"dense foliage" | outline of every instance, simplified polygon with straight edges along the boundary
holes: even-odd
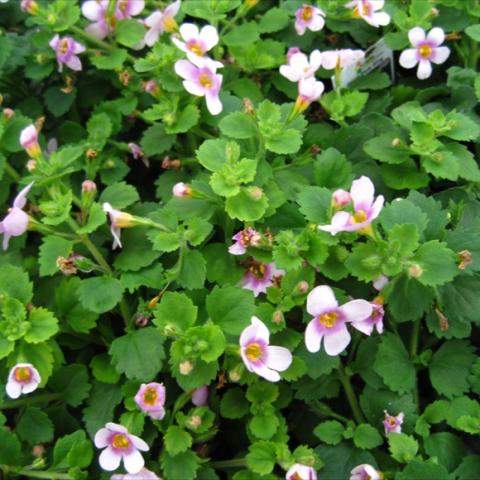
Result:
[[[476,0],[319,0],[308,6],[296,0],[178,0],[171,4],[156,0],[0,0],[0,188],[2,252],[0,256],[0,465],[1,478],[219,480],[316,480],[473,480],[480,470],[480,361],[477,354],[480,301],[479,98],[480,3]]]

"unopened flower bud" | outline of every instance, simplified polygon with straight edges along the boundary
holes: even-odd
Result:
[[[86,152],[86,157],[90,159],[95,158],[96,158],[98,154],[97,151],[91,148],[88,148]]]
[[[32,159],[29,159],[26,164],[27,171],[28,170],[30,173],[34,172],[37,166],[37,164],[36,160]]]
[[[181,182],[174,184],[172,191],[174,196],[179,197],[191,197],[192,195],[192,189],[186,184],[182,182]]]
[[[145,92],[150,94],[153,95],[157,94],[159,91],[159,87],[155,80],[150,80],[148,81],[143,83],[143,88]]]
[[[337,189],[332,195],[332,204],[334,208],[338,209],[342,208],[350,203],[352,199],[351,196],[349,192],[342,189]]]
[[[42,456],[45,451],[45,447],[41,444],[37,444],[39,445],[35,445],[32,450],[32,455],[37,458]]]
[[[435,308],[435,312],[437,316],[439,324],[440,329],[442,332],[446,332],[449,328],[449,324],[448,319],[439,308]]]
[[[153,309],[157,304],[161,297],[159,296],[161,295],[157,295],[149,301],[148,306],[149,309]]]
[[[4,110],[3,108],[3,113],[4,117],[8,119],[12,118],[15,114],[14,110],[10,108],[5,108]]]
[[[401,144],[401,140],[397,137],[392,140],[391,145],[393,147],[399,146]]]
[[[39,7],[36,1],[34,0],[22,0],[20,4],[20,7],[23,11],[28,13],[32,15],[36,15],[39,11]]]
[[[179,170],[181,167],[181,160],[177,159],[172,159],[168,156],[165,156],[162,161],[161,167],[164,169],[170,170]]]
[[[110,159],[105,162],[105,167],[111,169],[113,169],[115,166],[115,161],[111,159]]]
[[[82,187],[81,185],[82,190],[82,194],[84,192],[95,192],[97,189],[96,183],[90,180],[86,180],[82,182]]]
[[[458,253],[458,257],[459,261],[458,268],[462,270],[466,269],[471,263],[472,261],[472,253],[468,250],[464,250]]]
[[[239,381],[241,377],[241,373],[236,369],[229,371],[229,378],[231,382],[237,382]]]
[[[248,8],[252,8],[260,1],[258,0],[245,0],[245,4]]]
[[[179,370],[180,374],[185,375],[189,375],[193,369],[193,366],[191,362],[187,360],[183,360],[179,365]]]
[[[309,288],[309,284],[307,281],[303,280],[299,282],[298,283],[296,287],[296,291],[301,294],[303,294],[307,292]]]
[[[145,327],[149,324],[150,320],[150,317],[145,315],[138,315],[135,320],[135,324],[139,327],[141,328]]]
[[[197,429],[202,423],[202,418],[198,415],[193,415],[188,422],[190,427],[193,429]]]
[[[258,201],[263,197],[263,190],[259,187],[251,187],[249,190],[250,195],[253,200]]]
[[[167,324],[164,328],[164,335],[168,337],[169,336],[176,335],[178,332],[177,328],[175,325],[171,324]]]
[[[319,145],[317,144],[312,144],[309,149],[311,155],[314,156],[320,153],[321,149]]]
[[[73,275],[77,273],[77,269],[75,263],[76,256],[72,255],[67,258],[63,257],[64,256],[59,256],[56,261],[56,264],[58,268],[64,275],[68,276]]]
[[[408,273],[410,277],[416,278],[420,277],[423,273],[423,271],[422,267],[418,264],[414,263],[415,264],[411,264],[408,269]]]
[[[128,85],[130,81],[130,74],[126,69],[118,74],[118,78],[120,82],[123,86],[128,86]]]
[[[38,132],[36,126],[32,124],[25,128],[21,131],[19,140],[22,147],[25,149],[29,156],[35,159],[39,158],[41,155],[41,151],[40,146],[38,142]]]
[[[253,102],[248,98],[243,98],[243,104],[245,113],[249,115],[253,115],[255,111],[254,109]]]
[[[281,310],[277,310],[273,313],[272,318],[272,322],[275,324],[279,325],[284,323],[284,316]]]
[[[437,17],[439,14],[439,10],[437,9],[438,8],[432,7],[430,11],[430,15],[433,17]]]

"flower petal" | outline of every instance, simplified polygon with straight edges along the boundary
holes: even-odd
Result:
[[[309,25],[308,26],[309,29],[314,32],[319,31],[324,27],[325,23],[325,22],[324,18],[320,15],[314,15]]]
[[[351,217],[349,213],[344,211],[336,212],[332,219],[330,225],[321,225],[317,227],[322,231],[326,231],[334,235],[342,231],[346,231],[350,221]]]
[[[320,350],[321,342],[324,334],[320,332],[316,325],[317,320],[313,319],[308,323],[305,333],[305,344],[308,351],[312,353],[316,353]]]
[[[264,364],[262,363],[263,364],[255,365],[253,364],[251,365],[253,372],[271,382],[278,382],[281,378],[278,372],[269,368]]]
[[[440,45],[444,42],[445,38],[445,34],[442,28],[438,27],[436,27],[431,30],[430,31],[427,36],[427,40],[431,45],[436,47]]]
[[[347,322],[361,321],[371,316],[373,309],[372,305],[367,301],[362,299],[358,299],[346,303],[337,309],[342,312],[344,316],[344,320]]]
[[[433,53],[429,60],[433,62],[433,63],[438,64],[444,63],[446,61],[450,54],[450,49],[447,47],[443,46],[441,47],[437,47],[433,49]]]
[[[81,71],[82,69],[82,65],[80,60],[78,56],[74,55],[73,55],[69,60],[65,62],[67,66],[71,69],[75,71]]]
[[[255,316],[252,316],[251,320],[251,324],[255,327],[256,331],[255,338],[263,340],[268,346],[269,342],[270,333],[267,327],[260,319]]]
[[[34,391],[38,388],[38,382],[37,382],[32,379],[28,384],[24,384],[22,389],[22,393],[24,394],[28,394]]]
[[[279,371],[284,371],[288,369],[291,364],[293,359],[291,352],[287,348],[279,346],[267,346],[267,355],[265,363],[270,368]]]
[[[163,16],[162,12],[157,10],[158,11],[155,11],[147,17],[144,21],[145,25],[152,28],[153,27],[157,27],[156,29],[158,32],[158,28],[161,23]]]
[[[352,182],[350,193],[354,206],[355,211],[362,210],[369,210],[373,204],[374,194],[374,186],[371,180],[367,176],[363,176],[358,179]]]
[[[27,195],[33,185],[34,182],[31,182],[18,193],[13,202],[13,207],[17,207],[21,209],[26,205],[27,199]]]
[[[426,35],[425,37],[425,32],[422,28],[418,27],[413,27],[408,33],[408,37],[411,44],[415,47],[420,43],[425,41]]]
[[[384,203],[384,199],[383,195],[379,195],[376,199],[372,206],[369,217],[369,220],[372,221],[378,217],[383,207]]]
[[[419,64],[417,71],[417,75],[418,79],[422,80],[430,77],[432,72],[432,68],[430,60],[420,59]]]
[[[130,434],[129,437],[133,444],[138,450],[145,451],[149,451],[150,447],[149,446],[144,440],[137,436]]]
[[[109,445],[108,440],[111,434],[110,430],[106,428],[102,428],[96,432],[94,439],[94,443],[97,448],[103,448],[108,446]]]
[[[200,33],[200,37],[203,41],[205,44],[207,48],[207,50],[209,50],[218,44],[219,38],[217,30],[214,26],[210,25],[206,25],[201,29]]]
[[[174,68],[175,72],[181,77],[191,82],[195,82],[197,80],[197,76],[198,70],[192,63],[187,60],[179,60],[175,63]]]
[[[306,309],[309,314],[313,316],[318,316],[324,313],[334,310],[338,307],[338,303],[336,299],[335,295],[332,289],[326,285],[315,287],[308,295]]]
[[[384,12],[377,12],[379,13],[375,13],[372,15],[372,19],[375,24],[375,26],[385,26],[389,24],[391,19],[390,15],[388,13]]]
[[[119,466],[121,461],[121,455],[116,454],[114,450],[110,447],[108,447],[104,450],[103,450],[99,457],[99,462],[100,466],[103,470],[110,471],[116,470]]]
[[[320,68],[322,61],[322,56],[321,52],[317,49],[316,49],[310,53],[309,61],[311,68],[315,71],[319,69],[317,68]]]
[[[238,242],[237,242],[230,246],[228,250],[230,254],[235,255],[243,255],[246,251],[246,250],[245,246],[244,246]]]
[[[130,15],[135,16],[141,13],[143,10],[145,6],[145,0],[133,0],[132,3],[130,13]]]
[[[6,386],[6,392],[9,397],[13,399],[14,399],[18,398],[21,394],[22,390],[22,385],[17,382],[13,380],[9,380]]]
[[[206,101],[207,107],[211,115],[217,115],[222,112],[223,106],[218,95],[218,93],[214,94],[212,92],[208,91],[206,93]]]
[[[102,16],[103,10],[102,5],[95,0],[88,0],[82,4],[81,10],[83,15],[88,19],[92,21],[99,20]]]
[[[324,346],[325,350],[328,355],[333,356],[337,355],[344,351],[350,342],[351,338],[350,334],[347,329],[345,325],[342,325],[334,332],[324,335]]]
[[[417,64],[419,60],[419,55],[417,49],[405,49],[400,55],[399,59],[399,63],[402,67],[407,69],[414,68]]]
[[[180,8],[181,4],[181,0],[176,0],[173,4],[169,5],[164,11],[165,16],[169,16],[174,17],[178,12]]]
[[[180,34],[185,41],[189,41],[189,40],[198,38],[199,36],[199,31],[198,26],[192,23],[183,23],[179,28],[179,30]]]
[[[281,65],[279,69],[280,74],[292,82],[296,82],[300,80],[301,76],[298,71],[294,69],[289,65]]]
[[[104,22],[98,22],[88,25],[85,29],[85,30],[88,34],[93,36],[96,38],[101,40],[107,36],[109,32],[109,30],[107,26]]]
[[[28,227],[29,221],[29,216],[22,210],[20,208],[14,207],[4,219],[2,223],[2,227],[6,233],[11,236],[19,236],[25,233]]]
[[[353,327],[364,334],[368,336],[372,334],[374,327],[374,323],[370,321],[367,319],[368,320],[356,321],[351,323],[352,327]]]
[[[323,68],[328,70],[333,69],[336,67],[338,60],[339,56],[337,51],[333,50],[332,51],[328,51],[322,52],[322,66]]]

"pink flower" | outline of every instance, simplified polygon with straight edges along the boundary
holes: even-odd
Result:
[[[112,249],[116,249],[118,245],[121,249],[122,245],[120,239],[121,232],[121,228],[126,228],[134,226],[133,220],[133,216],[125,212],[120,211],[113,208],[109,203],[105,202],[103,205],[103,209],[109,216],[111,223],[111,232],[114,239]]]
[[[444,63],[450,55],[450,49],[444,46],[440,46],[443,42],[445,38],[445,32],[439,27],[435,27],[426,35],[425,31],[419,27],[414,27],[409,31],[408,35],[410,42],[414,48],[404,50],[399,57],[399,62],[402,67],[409,69],[414,68],[418,63],[417,76],[420,79],[425,79],[431,76],[432,70],[431,62],[438,64]]]
[[[242,230],[238,232],[232,237],[235,242],[234,244],[230,246],[228,250],[230,254],[235,255],[241,255],[245,253],[250,245],[254,246],[258,246],[261,240],[261,236],[259,232],[249,227],[249,228]]]
[[[177,28],[177,24],[174,18],[181,6],[181,0],[176,0],[173,4],[169,5],[163,12],[157,10],[145,19],[145,24],[149,29],[145,36],[145,43],[149,46],[153,46],[158,41],[159,37],[164,31],[171,32]]]
[[[6,387],[6,393],[10,398],[15,399],[21,395],[30,393],[37,389],[38,386],[41,382],[41,378],[37,369],[31,363],[18,363],[10,370]]]
[[[117,6],[116,4],[115,14],[118,19],[124,19],[129,18],[133,16],[139,15],[143,10],[145,6],[145,0],[117,0]]]
[[[154,80],[148,80],[143,84],[143,88],[145,92],[151,94],[151,95],[155,95],[159,91],[159,87],[156,81]]]
[[[27,231],[30,219],[30,217],[23,210],[27,202],[27,195],[33,184],[33,182],[22,189],[13,201],[13,205],[6,216],[0,223],[0,233],[4,234],[3,243],[3,248],[4,250],[8,249],[9,241],[11,237],[15,237],[23,235]]]
[[[29,156],[37,159],[41,155],[41,151],[40,146],[38,142],[38,133],[33,123],[25,128],[21,131],[19,141],[21,145],[26,151]]]
[[[332,195],[332,204],[335,209],[339,209],[347,205],[351,202],[351,198],[350,193],[342,189],[337,189]]]
[[[241,356],[245,365],[250,372],[253,372],[271,382],[276,382],[280,380],[279,372],[286,371],[292,362],[292,355],[288,349],[284,347],[269,345],[269,338],[270,334],[268,329],[262,321],[253,315],[251,321],[251,325],[245,328],[241,334],[240,339]]]
[[[180,35],[184,41],[181,41],[177,36],[172,36],[173,43],[182,51],[186,52],[188,59],[194,62],[197,57],[203,57],[207,51],[211,50],[214,46],[218,44],[219,39],[217,30],[214,26],[208,25],[204,26],[201,30],[194,24],[190,23],[183,23],[179,29]]]
[[[223,79],[223,75],[215,73],[219,62],[207,61],[203,61],[199,62],[199,58],[195,59],[196,65],[187,60],[178,60],[175,64],[175,72],[184,79],[183,84],[184,88],[191,94],[198,96],[205,96],[208,110],[212,115],[216,115],[221,112],[223,107],[219,97],[219,93]]]
[[[352,182],[352,186],[350,190],[350,194],[353,202],[354,212],[353,214],[343,211],[335,213],[331,221],[331,225],[323,225],[317,228],[329,232],[333,235],[343,231],[353,231],[362,230],[369,226],[379,215],[383,207],[384,201],[384,197],[380,195],[374,201],[374,186],[371,180],[367,176],[363,176]]]
[[[118,468],[123,459],[124,466],[128,473],[133,474],[137,474],[144,466],[144,460],[139,450],[144,451],[148,451],[149,447],[147,443],[137,436],[130,434],[126,428],[121,425],[109,422],[95,434],[94,443],[97,448],[105,448],[99,458],[99,463],[102,469],[108,471],[112,471]]]
[[[165,416],[165,411],[164,407],[166,396],[166,391],[164,385],[160,383],[151,382],[151,383],[141,385],[134,399],[139,408],[146,413],[153,419],[160,420]]]
[[[383,302],[383,297],[378,296],[371,302],[372,312],[370,316],[362,320],[352,322],[352,327],[353,327],[366,335],[370,336],[375,328],[379,334],[382,334],[384,329],[383,322],[384,313]]]
[[[130,142],[129,144],[128,142],[128,147],[133,156],[134,160],[141,159],[147,168],[150,166],[149,159],[145,156],[143,151],[140,146],[132,142]]]
[[[309,5],[304,5],[296,11],[295,29],[298,35],[303,35],[307,29],[308,29],[314,32],[319,31],[323,28],[325,22],[324,18],[325,14],[320,8]]]
[[[374,27],[384,26],[390,24],[390,16],[385,12],[378,12],[384,7],[384,0],[354,0],[344,6],[353,10],[352,14],[354,18],[361,18]]]
[[[364,58],[365,54],[363,50],[342,49],[336,50],[322,52],[322,67],[327,70],[334,69],[343,69],[352,65],[354,65]]]
[[[113,31],[114,18],[110,20],[107,15],[109,0],[88,0],[82,4],[81,10],[83,15],[89,20],[93,22],[85,29],[87,33],[99,39],[103,39]]]
[[[281,270],[276,267],[275,263],[266,264],[255,260],[251,260],[247,271],[246,271],[242,280],[242,287],[253,291],[255,298],[261,293],[266,293],[268,287],[273,285],[276,277],[280,277],[285,274],[284,270]]]
[[[190,187],[186,184],[182,182],[178,182],[180,183],[176,183],[173,187],[172,192],[174,196],[182,198],[183,197],[191,197],[192,193],[192,191]]]
[[[390,416],[386,410],[384,412],[385,417],[383,423],[385,431],[385,435],[392,433],[401,433],[402,429],[402,425],[404,420],[404,413],[400,412],[397,416]]]
[[[138,473],[134,474],[115,474],[110,477],[110,480],[162,480],[155,473],[143,467]]]
[[[192,395],[192,403],[196,406],[200,407],[201,406],[206,406],[208,402],[208,394],[209,394],[207,385],[205,385],[196,389],[195,389]]]
[[[294,54],[290,57],[287,65],[281,65],[279,69],[280,74],[293,82],[297,82],[314,76],[316,71],[319,69],[322,62],[322,55],[318,49],[311,52],[309,59],[305,54],[300,52]]]
[[[287,57],[287,62],[289,62],[292,56],[298,53],[301,53],[301,51],[299,47],[297,47],[293,46],[295,47],[291,47],[287,50],[286,59]]]
[[[71,69],[75,71],[82,71],[82,65],[79,58],[76,54],[84,52],[86,48],[82,44],[78,43],[72,38],[67,36],[60,39],[59,35],[55,35],[49,43],[50,47],[55,50],[58,66],[58,70],[60,73],[63,69],[63,64],[67,65]]]
[[[39,7],[37,2],[34,0],[21,0],[20,7],[22,10],[35,16],[38,12]]]
[[[90,180],[86,180],[84,181],[83,181],[81,186],[82,192],[87,192],[85,193],[94,192],[98,189],[97,188],[96,183]]]
[[[296,463],[287,471],[285,479],[288,480],[317,480],[317,476],[316,472],[312,467]]]
[[[329,286],[323,285],[314,288],[309,294],[307,298],[307,312],[315,317],[308,324],[305,334],[305,341],[308,351],[314,353],[320,350],[322,339],[324,339],[324,347],[327,354],[331,356],[337,355],[344,351],[350,342],[351,337],[346,326],[346,322],[353,322],[360,321],[371,315],[372,309],[370,303],[365,300],[353,300],[339,307],[333,291]]]
[[[377,291],[381,291],[388,282],[389,284],[389,278],[382,274],[373,282],[373,286]]]
[[[372,466],[368,464],[361,464],[356,467],[351,471],[351,475],[349,480],[382,480],[383,476]]]
[[[322,94],[324,90],[324,85],[321,81],[317,81],[314,77],[311,77],[300,81],[298,87],[299,94],[298,94],[294,108],[294,112],[302,112],[306,110],[311,103],[317,100]]]

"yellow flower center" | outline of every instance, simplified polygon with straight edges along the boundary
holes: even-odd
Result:
[[[297,473],[299,472],[295,472],[292,476],[290,476],[289,480],[302,480],[301,476]]]
[[[392,427],[396,425],[396,421],[394,417],[389,417],[388,422],[389,425],[392,426]]]
[[[129,447],[130,443],[126,435],[124,434],[115,434],[113,438],[112,445],[114,448],[119,449],[126,449]]]
[[[265,272],[265,265],[259,262],[255,263],[249,267],[249,271],[256,277],[260,279],[264,278]]]
[[[304,21],[310,21],[313,15],[313,11],[312,7],[308,6],[304,6],[302,10],[301,16]]]
[[[174,18],[169,16],[170,17],[165,17],[163,20],[163,24],[165,31],[170,32],[176,31],[178,27],[177,23]]]
[[[69,48],[69,43],[67,39],[62,39],[64,40],[61,40],[59,48],[60,53],[63,54],[67,53],[67,52]]]
[[[431,56],[432,52],[432,48],[427,44],[424,44],[420,46],[418,50],[420,55],[423,59],[427,59]]]
[[[355,223],[362,223],[366,221],[367,219],[367,212],[366,214],[365,210],[358,210],[353,216],[352,222]]]
[[[260,344],[255,342],[253,342],[248,345],[245,350],[246,357],[251,361],[257,361],[262,355],[262,348]]]
[[[319,317],[318,318],[319,323],[324,326],[328,328],[332,328],[336,323],[338,319],[338,313],[333,311],[325,314]]]
[[[192,42],[188,44],[188,49],[195,54],[199,56],[202,56],[204,52],[202,46],[199,42],[193,41]]]
[[[14,376],[17,381],[22,382],[26,382],[30,381],[32,377],[32,373],[30,369],[27,367],[19,367],[15,369]]]
[[[205,73],[204,73],[199,76],[199,81],[201,85],[207,88],[212,88],[213,86],[213,81],[210,75]]]
[[[127,9],[129,1],[130,0],[120,0],[118,4],[119,10],[125,13]]]
[[[353,8],[352,16],[355,18],[361,18],[367,16],[371,15],[370,14],[371,5],[368,3],[362,2],[361,8],[359,11],[358,7]]]
[[[150,387],[148,388],[147,388],[144,394],[144,398],[143,399],[145,404],[151,406],[155,406],[157,402],[158,398],[158,394],[155,388],[154,387]]]

